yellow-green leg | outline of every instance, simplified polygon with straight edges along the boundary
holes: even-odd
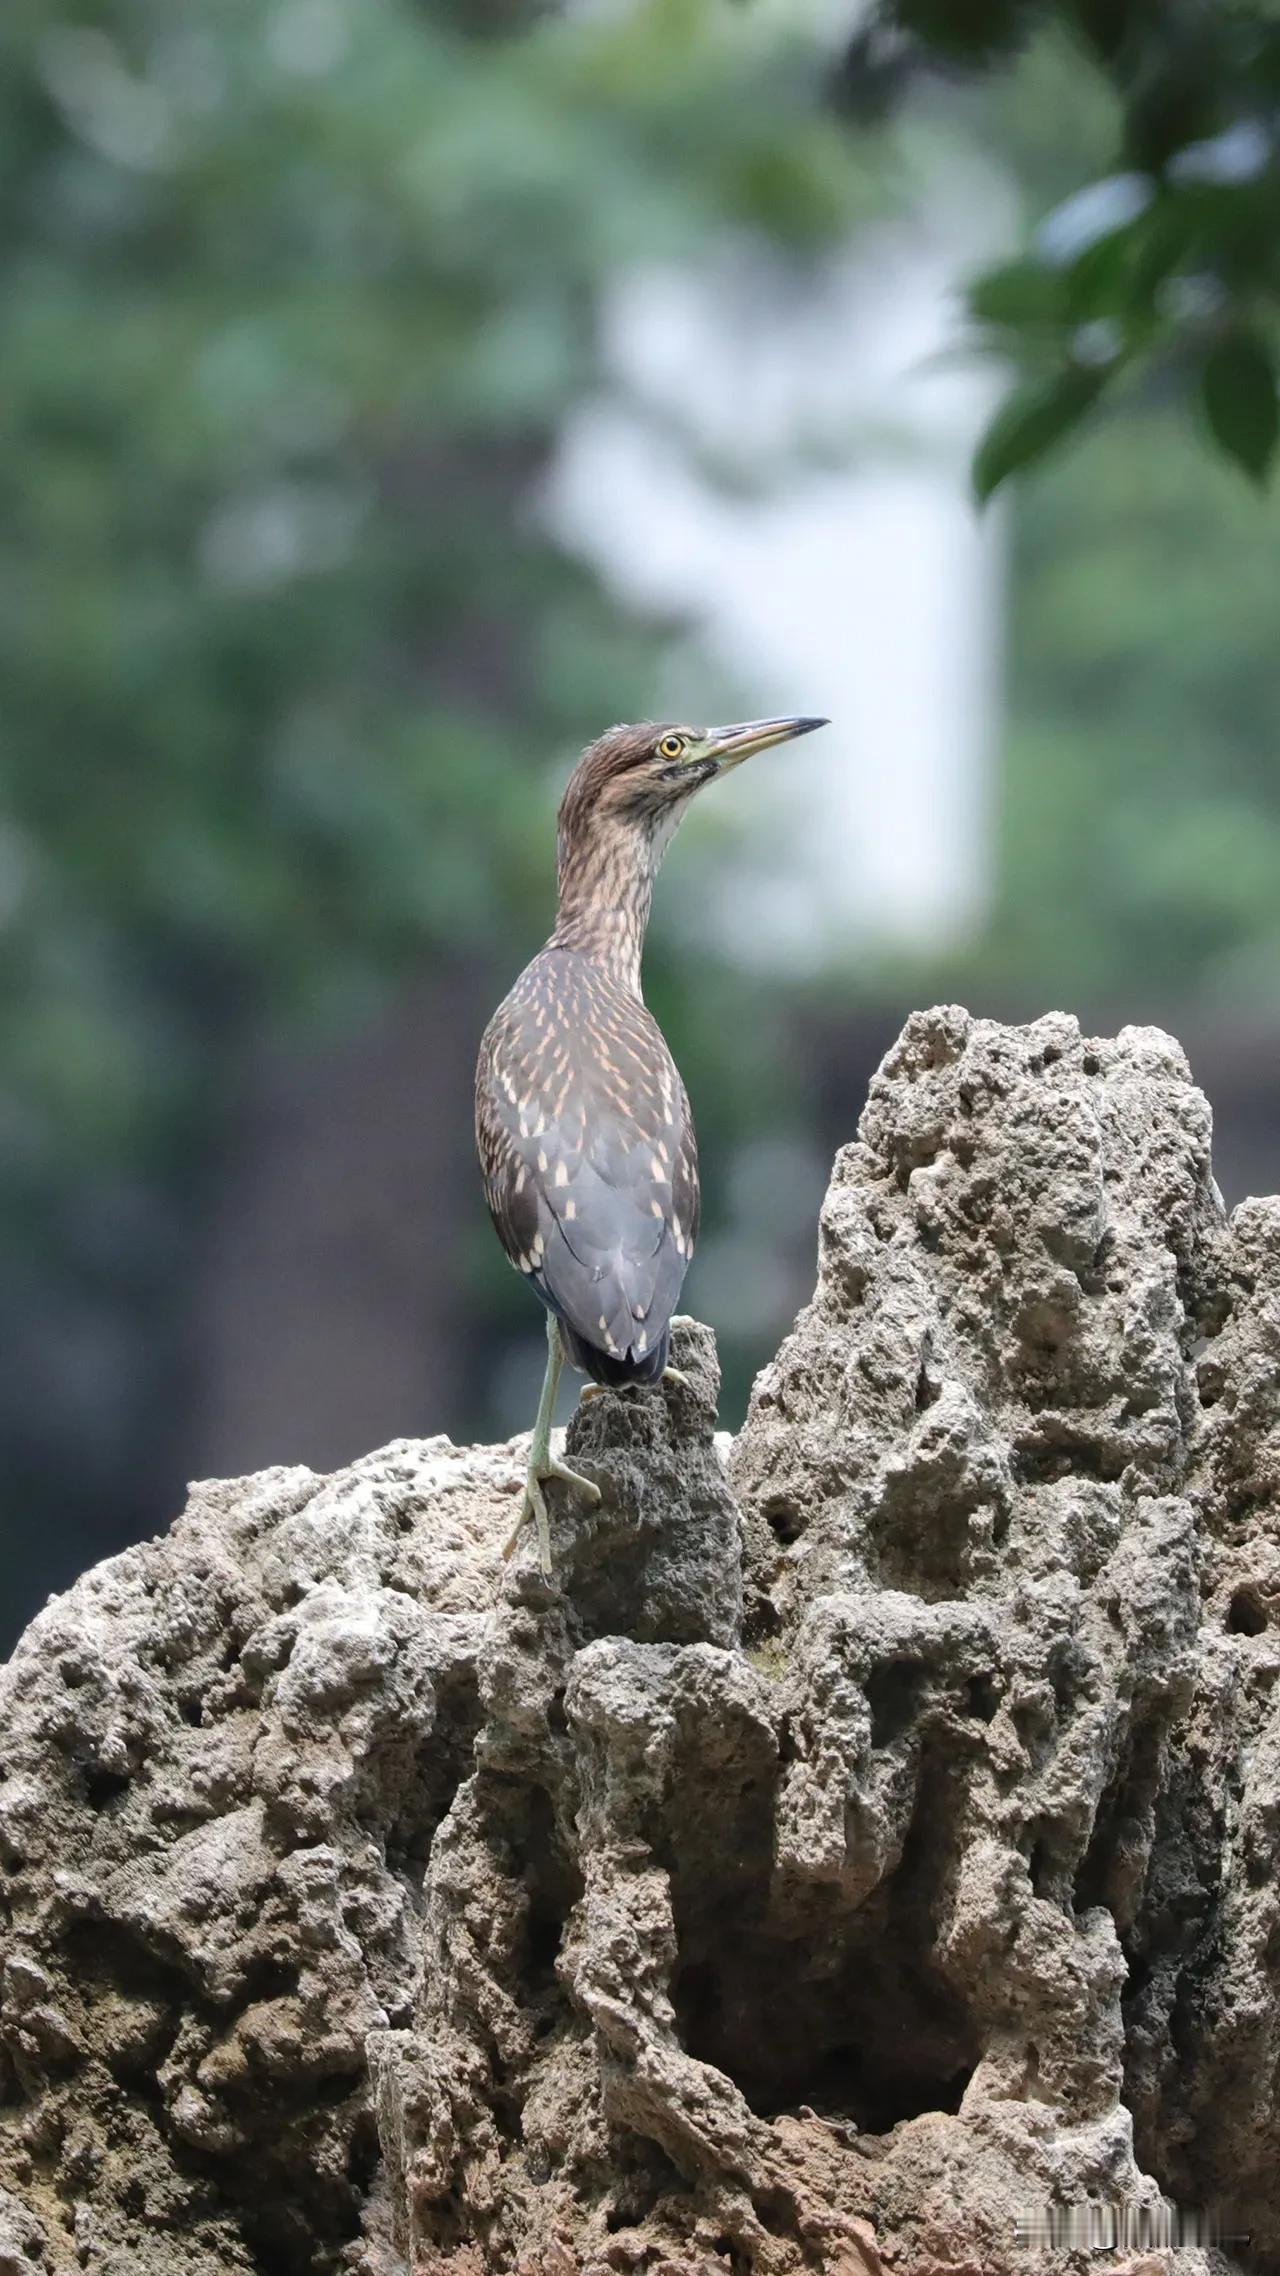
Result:
[[[557,1318],[547,1311],[547,1363],[532,1436],[524,1497],[520,1515],[503,1551],[504,1558],[512,1555],[525,1522],[532,1516],[536,1527],[540,1564],[544,1575],[551,1576],[552,1562],[548,1514],[542,1487],[546,1480],[554,1477],[577,1486],[592,1505],[601,1501],[600,1489],[590,1480],[555,1459],[550,1452],[550,1433],[564,1356]]]

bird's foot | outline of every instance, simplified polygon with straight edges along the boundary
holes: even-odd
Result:
[[[604,1395],[607,1387],[594,1382],[588,1382],[581,1387],[579,1393],[579,1405],[584,1404]]]
[[[687,1386],[690,1379],[687,1374],[672,1364],[668,1364],[663,1371],[661,1381],[670,1382],[682,1387]]]
[[[536,1529],[540,1566],[544,1576],[550,1577],[553,1568],[548,1514],[540,1480],[531,1468],[527,1478],[520,1513],[502,1551],[504,1561],[510,1559],[516,1548],[525,1525],[532,1518]]]
[[[539,1475],[543,1478],[554,1478],[578,1488],[590,1506],[598,1506],[602,1497],[600,1487],[592,1480],[552,1457],[540,1469]]]
[[[509,1559],[514,1552],[525,1524],[532,1518],[536,1530],[540,1566],[544,1576],[549,1578],[553,1570],[548,1511],[543,1486],[548,1479],[557,1479],[578,1489],[590,1506],[599,1505],[602,1490],[594,1482],[548,1454],[543,1460],[530,1463],[520,1515],[502,1551],[503,1559]]]

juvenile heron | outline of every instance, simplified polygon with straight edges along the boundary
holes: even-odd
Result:
[[[641,957],[656,874],[671,837],[695,793],[754,753],[824,726],[822,718],[772,718],[709,730],[651,723],[615,726],[585,751],[566,788],[558,816],[559,907],[555,929],[492,1017],[481,1043],[476,1080],[476,1133],[488,1207],[508,1258],[530,1281],[547,1312],[547,1365],[533,1433],[522,1511],[506,1552],[533,1516],[543,1571],[552,1570],[544,1483],[558,1477],[598,1502],[599,1488],[552,1457],[549,1433],[563,1359],[604,1386],[653,1385],[666,1370],[672,1315],[694,1248],[700,1216],[695,1133],[685,1089],[664,1038],[641,998]]]

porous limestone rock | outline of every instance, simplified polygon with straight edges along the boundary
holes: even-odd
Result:
[[[1098,2256],[1052,2231],[1051,2213],[1097,2201],[1124,2215],[1114,2267],[1155,2276],[1138,2224],[1168,2198],[1251,2229],[1249,2255],[1185,2250],[1176,2269],[1280,2268],[1280,1724],[1280,1202],[1247,1202],[1227,1224],[1209,1172],[1209,1113],[1173,1041],[1147,1028],[1088,1043],[1064,1015],[1012,1030],[948,1008],[914,1017],[875,1080],[857,1142],[840,1154],[822,1217],[817,1293],[757,1387],[725,1469],[711,1336],[690,1321],[676,1335],[682,1382],[582,1404],[567,1434],[571,1455],[604,1489],[598,1510],[554,1491],[555,1579],[526,1548],[502,1563],[525,1450],[402,1440],[327,1480],[297,1469],[198,1488],[169,1536],[99,1566],[36,1620],[0,1682],[0,2276],[573,2276],[967,2276],[1086,2269]]]

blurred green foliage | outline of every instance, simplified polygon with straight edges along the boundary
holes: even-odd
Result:
[[[0,1289],[0,1533],[45,1572],[42,1523],[58,1523],[63,1572],[158,1514],[146,1493],[181,1457],[184,1304],[247,1054],[358,1028],[417,971],[485,967],[498,994],[549,917],[554,793],[574,748],[610,720],[654,709],[667,631],[630,620],[538,519],[537,490],[565,413],[602,385],[601,298],[629,264],[695,258],[722,236],[803,265],[887,203],[885,153],[849,119],[888,58],[903,85],[943,63],[948,126],[1010,166],[1035,217],[1066,206],[1048,237],[975,286],[971,312],[1033,390],[986,445],[985,488],[1097,404],[1087,446],[1018,493],[995,914],[983,939],[944,965],[838,974],[840,1019],[857,991],[1068,1003],[1152,993],[1275,1006],[1280,819],[1268,762],[1277,536],[1252,495],[1202,449],[1178,408],[1187,384],[1202,391],[1204,422],[1253,473],[1267,460],[1272,246],[1237,221],[1272,192],[1273,166],[1208,183],[1174,164],[1191,149],[1244,150],[1239,74],[1214,64],[1163,157],[1150,140],[1131,48],[1106,54],[1076,8],[976,1],[883,12],[831,100],[827,65],[771,11],[685,0],[574,14],[485,0],[9,0],[0,27]],[[696,986],[660,911],[648,992],[695,1084],[708,1190],[704,1269],[718,1270],[730,1414],[767,1339],[722,1293],[763,1283],[815,1118],[813,1040],[784,984],[738,973],[698,944]],[[486,1344],[528,1317],[484,1220],[476,1185],[456,1223]],[[1175,207],[1200,217],[1143,303],[1147,234]],[[1113,3],[1155,69],[1185,11]],[[824,1113],[844,1137],[860,1102],[837,1066]],[[1233,41],[1254,37],[1258,8],[1219,11]],[[1090,213],[1071,206],[1087,181],[1111,185]]]
[[[1189,435],[1175,405],[1109,415],[1072,458],[1050,463],[1022,503],[1011,539],[1008,716],[1004,732],[995,913],[982,941],[965,960],[960,985],[980,998],[1016,979],[1022,1001],[1117,1005],[1124,1017],[1160,1016],[1174,1024],[1194,1005],[1239,1023],[1274,1012],[1280,999],[1280,794],[1274,746],[1275,597],[1280,576],[1280,529],[1252,494]]]
[[[1280,520],[1188,412],[1187,381],[1196,386],[1190,336],[1170,363],[1104,392],[1075,450],[1049,453],[1034,481],[1018,487],[1010,537],[1008,676],[998,812],[995,905],[985,936],[965,958],[958,983],[978,998],[1006,990],[1014,974],[1024,1003],[1116,1004],[1124,1017],[1253,1019],[1273,1015],[1280,1001],[1280,783],[1274,753],[1275,594],[1280,583]],[[1032,216],[1070,199],[1071,187],[1101,175],[1128,132],[1125,91],[1059,30],[1032,43],[997,80],[970,92],[984,136],[1008,152]],[[1222,102],[1222,86],[1210,83],[1205,100]]]
[[[1280,16],[1271,0],[883,0],[852,42],[838,79],[841,99],[863,115],[882,108],[928,73],[970,74],[1008,68],[1035,40],[1063,35],[1098,74],[1114,105],[1114,134],[1088,180],[1075,179],[1064,202],[1042,217],[1025,251],[976,280],[968,297],[977,338],[1016,365],[1018,377],[974,455],[974,494],[983,502],[1008,478],[1041,461],[1099,405],[1125,390],[1168,382],[1189,402],[1212,441],[1254,482],[1266,480],[1280,439],[1277,356],[1280,309]]]
[[[1183,369],[1176,365],[1101,395],[1073,450],[1046,449],[1033,481],[1015,483],[1009,495],[1005,706],[992,804],[993,909],[979,937],[941,963],[875,964],[871,985],[916,1002],[947,992],[973,1004],[1031,1016],[1051,1003],[1104,1018],[1265,1020],[1280,1008],[1280,777],[1274,753],[1276,591],[1280,588],[1280,519],[1208,438],[1203,419],[1188,417]],[[1126,134],[1124,93],[1063,21],[1068,10],[1048,5],[1020,16],[1026,37],[992,49],[1002,68],[941,79],[911,71],[912,102],[947,119],[1010,169],[1030,224],[1105,174]],[[1000,269],[973,289],[999,295]],[[960,37],[971,14],[959,8],[949,18]]]
[[[204,1185],[250,1040],[356,1022],[397,976],[426,962],[485,957],[505,977],[534,944],[551,899],[553,767],[604,724],[649,708],[657,639],[625,618],[538,522],[535,487],[566,407],[598,383],[601,290],[627,263],[685,257],[725,227],[803,262],[848,225],[864,192],[857,154],[820,105],[819,59],[802,43],[679,0],[596,18],[409,0],[9,0],[0,17],[0,672],[5,712],[0,782],[0,1463],[25,1528],[101,1495],[163,1437],[176,1403],[182,1269],[198,1240]]]

